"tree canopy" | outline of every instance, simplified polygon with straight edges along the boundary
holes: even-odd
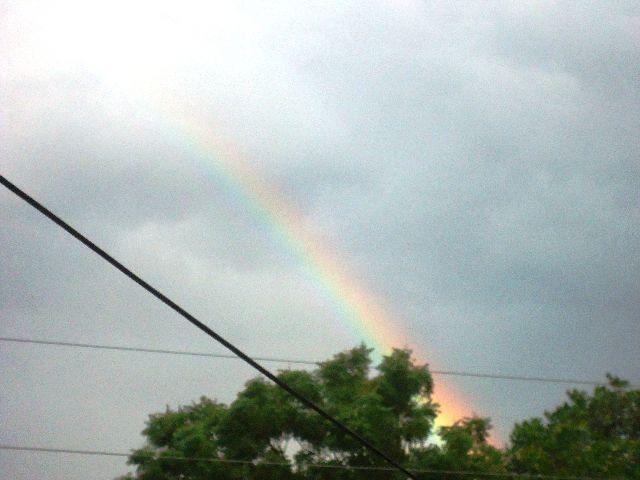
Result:
[[[371,350],[361,346],[336,355],[313,370],[282,370],[277,376],[391,456],[411,469],[446,472],[463,471],[467,474],[441,473],[438,478],[469,478],[469,472],[497,475],[512,473],[640,478],[640,392],[632,390],[622,381],[611,378],[609,387],[597,387],[592,396],[580,391],[569,391],[569,401],[541,419],[535,418],[516,425],[511,436],[511,446],[501,450],[489,444],[490,420],[485,418],[464,418],[450,426],[433,429],[439,406],[432,401],[433,381],[427,366],[414,363],[409,350],[395,349],[372,370]],[[192,404],[150,415],[143,432],[147,445],[132,452],[128,462],[136,471],[120,478],[131,480],[258,480],[356,480],[401,479],[402,475],[389,471],[334,467],[388,467],[378,457],[275,385],[260,377],[249,381],[229,406],[204,397]],[[433,474],[423,473],[424,478],[433,478]],[[434,441],[433,433],[438,433],[439,441]]]
[[[609,376],[609,387],[597,386],[592,395],[576,390],[568,391],[568,401],[551,412],[545,412],[544,418],[534,418],[516,425],[511,435],[511,447],[509,451],[509,465],[512,471],[528,473],[616,478],[640,478],[640,390],[629,390],[627,382]]]

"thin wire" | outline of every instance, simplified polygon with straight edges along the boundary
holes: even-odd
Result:
[[[134,456],[159,460],[192,461],[239,465],[292,467],[291,463],[278,462],[225,459],[209,457],[200,457],[160,456],[121,452],[96,450],[79,450],[75,449],[20,446],[0,444],[0,450],[38,452],[65,454],[73,454],[99,456],[122,457],[130,457]],[[479,472],[463,470],[415,469],[410,469],[411,473],[450,474],[495,477],[528,478],[563,480],[609,480],[604,478],[577,476],[564,476],[541,474],[533,474],[509,472],[502,473],[492,472]],[[327,464],[307,463],[305,467],[345,470],[384,471],[394,471],[396,468],[372,466],[355,466],[339,464]]]
[[[180,350],[153,349],[149,348],[96,344],[42,340],[26,338],[0,337],[1,342],[62,346],[82,348],[133,352],[152,353],[231,359],[237,360],[238,356],[227,354],[221,354]],[[592,380],[584,380],[568,378],[536,377],[530,376],[467,372],[468,371],[434,370],[429,369],[431,374],[507,380],[563,384],[575,384],[599,386],[606,386],[607,382],[600,382]],[[307,360],[270,357],[251,357],[255,360],[267,362],[312,365],[318,366],[322,362]],[[632,383],[631,388],[637,388]]]
[[[355,439],[366,448],[382,458],[405,475],[415,480],[419,480],[399,463],[379,449],[365,438],[335,418],[313,402],[297,391],[250,357],[237,347],[217,333],[164,294],[144,280],[78,231],[26,193],[7,180],[4,176],[0,175],[0,183],[13,193],[33,207],[124,274],[207,335],[214,339],[283,389],[293,396],[308,408],[313,410],[344,432]]]
[[[155,353],[177,355],[230,359],[239,360],[237,356],[229,354],[221,354],[179,350],[171,350],[146,348],[96,344],[39,340],[23,338],[4,337],[0,337],[0,341],[6,342],[32,344],[49,345],[72,347],[130,352]],[[319,365],[319,362],[310,361],[269,357],[255,357],[254,355],[253,359],[259,361],[281,363],[289,363],[311,365]]]

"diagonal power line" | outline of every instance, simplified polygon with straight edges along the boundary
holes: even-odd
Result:
[[[160,349],[128,346],[84,343],[11,337],[0,337],[0,342],[58,346],[116,351],[164,354],[238,360],[237,356],[229,354],[202,352],[183,350]],[[429,369],[430,374],[443,375],[518,381],[538,382],[543,383],[579,385],[606,386],[607,383],[594,380],[567,378],[514,375],[447,370],[437,370]],[[320,365],[321,361],[261,356],[252,356],[253,360],[267,362],[307,365]],[[636,384],[630,384],[630,388],[636,388]]]
[[[416,476],[409,471],[398,462],[382,451],[365,438],[337,419],[293,388],[257,362],[233,344],[224,338],[168,297],[136,274],[74,228],[0,174],[0,183],[17,196],[37,210],[87,247],[159,300],[184,318],[193,325],[225,347],[290,394],[308,408],[316,412],[346,434],[355,439],[367,449],[383,459],[399,471],[411,479],[418,480]]]

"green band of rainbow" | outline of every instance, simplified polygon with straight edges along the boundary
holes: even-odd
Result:
[[[340,262],[315,238],[310,234],[301,215],[287,202],[282,194],[266,182],[252,169],[234,144],[222,137],[210,119],[204,120],[196,117],[192,111],[186,113],[175,101],[164,96],[161,102],[151,102],[152,109],[157,112],[168,125],[190,148],[199,162],[203,162],[209,167],[213,167],[217,182],[223,186],[234,200],[242,203],[244,208],[270,232],[271,237],[303,266],[315,284],[331,301],[341,316],[367,346],[372,347],[380,354],[388,354],[394,346],[403,346],[407,343],[392,318],[371,295],[367,293],[358,280],[345,269],[344,262]],[[469,414],[468,403],[439,380],[433,397],[442,407],[435,425],[448,425]],[[413,350],[418,361],[426,361],[426,352]]]

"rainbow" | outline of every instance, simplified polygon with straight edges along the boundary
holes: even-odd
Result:
[[[216,128],[210,118],[198,116],[193,107],[187,110],[176,102],[175,97],[164,94],[150,103],[153,111],[197,154],[198,160],[215,167],[216,178],[232,197],[243,203],[243,207],[266,228],[274,240],[302,265],[316,286],[329,298],[340,315],[368,347],[374,348],[378,355],[389,353],[393,347],[406,345],[406,338],[389,312],[363,287],[361,282],[347,270],[343,261],[338,261],[336,253],[330,251],[305,227],[306,221],[275,187],[265,182],[249,164],[237,146],[221,135],[222,128]],[[440,380],[435,385],[434,399],[441,407],[435,426],[449,425],[471,413],[469,403],[457,392]],[[426,362],[426,352],[413,350],[418,362]]]

